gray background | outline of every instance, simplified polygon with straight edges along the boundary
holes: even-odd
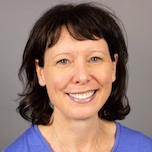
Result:
[[[15,140],[21,133],[27,129],[30,125],[17,114],[15,110],[18,104],[14,101],[17,97],[17,94],[22,91],[22,87],[18,79],[17,75],[21,60],[22,53],[28,37],[29,32],[32,26],[38,17],[48,8],[53,5],[60,3],[65,1],[51,0],[0,0],[0,151],[5,147]],[[97,0],[93,2],[97,2],[102,3],[112,8],[116,13],[119,18],[123,21],[128,37],[129,65],[128,63],[129,75],[129,80],[128,95],[132,109],[131,113],[127,117],[125,120],[121,121],[121,123],[131,128],[142,132],[148,136],[152,137],[152,68],[152,4],[152,0]],[[74,1],[67,0],[66,2],[74,2]],[[81,0],[77,0],[76,2],[82,2]],[[82,1],[87,3],[88,1]]]

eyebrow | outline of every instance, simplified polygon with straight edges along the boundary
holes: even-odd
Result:
[[[52,58],[52,60],[57,57],[61,55],[70,55],[72,53],[64,52],[62,53],[60,53],[56,55]],[[100,50],[93,50],[89,52],[96,52],[101,53],[107,56],[108,55],[104,52]]]
[[[101,53],[105,55],[108,55],[104,52],[99,50],[100,51],[96,50],[92,50],[91,52],[97,52]]]
[[[64,53],[60,53],[56,55],[52,58],[52,60],[58,56],[63,55],[67,55],[72,53],[68,53],[64,52],[66,53],[62,52]]]

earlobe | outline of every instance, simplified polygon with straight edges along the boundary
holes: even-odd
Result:
[[[41,86],[45,86],[46,85],[45,82],[44,74],[43,67],[40,67],[39,64],[39,60],[37,59],[35,59],[35,63],[36,71],[38,79],[39,85]]]
[[[113,83],[116,79],[116,71],[118,59],[119,58],[118,54],[114,54],[115,61],[113,61],[113,70],[112,77],[112,81]]]

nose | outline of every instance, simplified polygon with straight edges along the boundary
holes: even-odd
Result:
[[[85,84],[91,81],[91,76],[89,71],[90,71],[89,67],[84,63],[80,62],[76,65],[75,64],[73,79],[73,83],[78,84],[84,85]]]

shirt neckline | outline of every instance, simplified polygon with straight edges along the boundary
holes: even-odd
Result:
[[[35,131],[39,138],[42,142],[43,144],[49,152],[54,152],[50,146],[42,135],[37,125],[33,125]],[[116,123],[116,137],[114,145],[111,152],[116,152],[118,145],[118,144],[120,140],[120,136],[121,128],[119,123],[118,122],[114,122]]]

